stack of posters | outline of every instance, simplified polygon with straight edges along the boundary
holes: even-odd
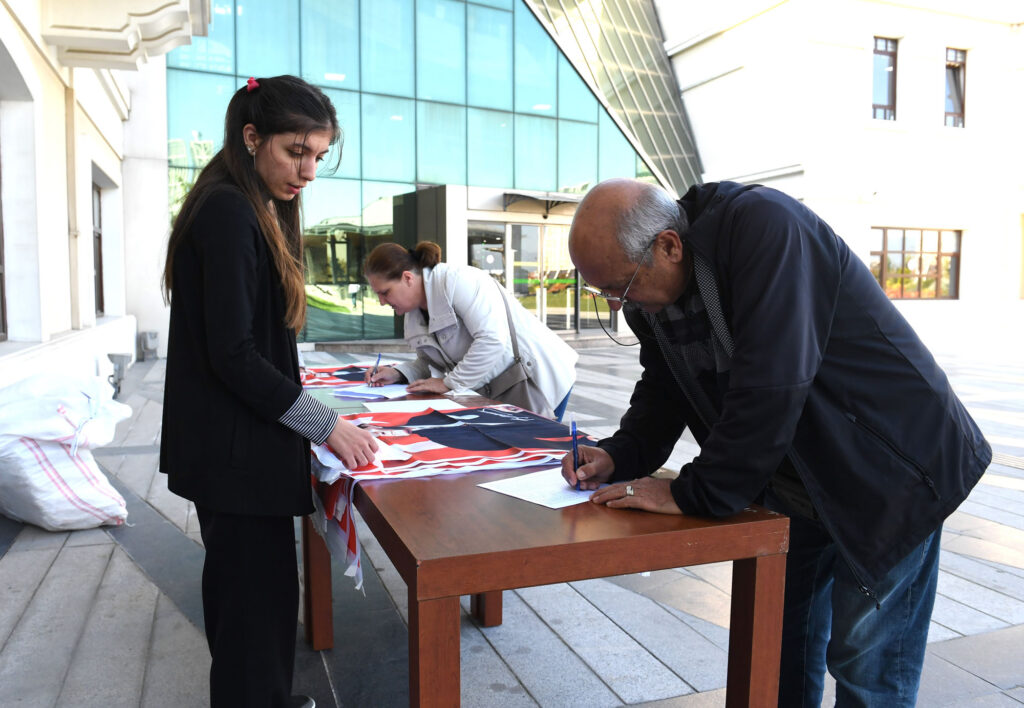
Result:
[[[357,479],[417,477],[473,471],[533,467],[558,462],[571,448],[573,438],[565,425],[510,405],[496,405],[445,411],[433,410],[392,412],[378,411],[345,415],[345,419],[375,434],[379,444],[377,457],[371,464],[349,471],[327,445],[314,446],[318,479],[330,483],[342,475]],[[584,434],[579,434],[580,444],[594,444],[595,440]]]
[[[355,482],[367,479],[397,479],[490,470],[524,468],[558,464],[573,445],[568,426],[510,405],[498,404],[450,410],[387,411],[383,410],[345,415],[344,419],[373,433],[378,439],[379,449],[375,460],[369,465],[349,470],[327,445],[313,446],[313,471],[317,479],[315,499],[318,509],[314,522],[335,558],[346,562],[346,574],[355,577],[357,590],[362,587],[359,545],[353,521],[352,492]],[[597,440],[583,433],[577,433],[579,444],[593,445]]]

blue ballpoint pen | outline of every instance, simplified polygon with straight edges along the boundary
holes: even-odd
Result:
[[[371,372],[371,381],[372,377],[377,375],[380,361],[381,357],[381,353],[378,353],[377,357],[376,362]]]
[[[574,416],[571,416],[570,423],[572,442],[572,448],[574,471],[579,468],[579,454],[577,436],[577,428]],[[576,490],[580,492],[580,484],[579,479],[577,479],[576,486]]]

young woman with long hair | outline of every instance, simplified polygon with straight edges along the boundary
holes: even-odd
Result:
[[[309,442],[328,442],[350,468],[370,461],[376,448],[373,436],[345,421],[301,390],[296,335],[305,318],[305,298],[300,219],[302,190],[316,177],[318,166],[341,135],[334,107],[321,90],[292,75],[250,80],[229,100],[223,146],[200,174],[175,221],[169,239],[163,286],[171,306],[160,461],[171,491],[194,502],[206,551],[202,585],[205,627],[212,658],[210,685],[212,706],[312,706],[311,699],[291,696],[299,594],[293,516],[312,513]]]

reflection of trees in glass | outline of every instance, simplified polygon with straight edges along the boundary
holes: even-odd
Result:
[[[182,138],[172,138],[168,140],[169,214],[172,221],[179,211],[188,192],[194,184],[201,169],[207,165],[214,155],[214,142],[210,140],[202,140],[199,131],[193,131],[193,139],[187,143]]]
[[[360,225],[353,223],[353,217],[336,217],[324,219],[304,229],[303,256],[306,275],[307,318],[306,326],[299,336],[299,341],[344,341],[358,339],[383,339],[401,336],[396,330],[396,319],[390,307],[381,305],[364,281],[361,268],[366,256],[379,243],[395,240],[392,224]]]
[[[876,228],[871,230],[875,239],[869,265],[871,271],[890,299],[954,299],[958,297],[957,283],[959,266],[960,231],[918,229]]]

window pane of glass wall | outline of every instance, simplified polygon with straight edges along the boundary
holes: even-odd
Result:
[[[303,191],[303,220],[306,231],[318,225],[343,223],[349,229],[358,227],[361,223],[360,181],[335,178],[320,178],[309,184]]]
[[[237,68],[238,74],[248,77],[275,76],[283,74],[299,75],[299,23],[298,0],[239,0],[236,9],[236,34]]]
[[[415,184],[407,184],[383,182],[363,182],[363,232],[365,236],[362,248],[363,258],[378,244],[395,240],[393,222],[394,196],[415,191]],[[396,318],[393,311],[389,306],[380,304],[370,291],[364,300],[363,338],[372,339],[387,339],[401,336],[401,318]]]
[[[233,3],[229,0],[212,0],[210,4],[211,20],[206,37],[196,36],[192,37],[191,44],[176,48],[167,54],[167,68],[183,68],[229,74],[235,74],[234,49],[234,14]]]
[[[509,113],[469,108],[467,118],[468,185],[490,187],[507,187],[513,183],[513,114]]]
[[[414,17],[412,0],[375,0],[361,3],[361,61],[363,90],[409,97],[414,96]],[[335,41],[348,41],[346,36]]]
[[[557,116],[557,65],[558,51],[554,42],[524,3],[516,3],[515,11],[515,112],[520,113],[531,113],[548,116]]]
[[[550,191],[556,190],[556,120],[535,116],[515,114],[515,149],[514,154],[515,176],[515,187],[519,189]]]
[[[363,165],[363,176],[368,179],[389,180],[411,183],[415,178],[414,164],[415,150],[415,113],[413,100],[364,93],[362,99],[362,117],[361,126],[363,154],[367,156]]]
[[[362,221],[368,237],[376,238],[381,242],[390,240],[393,235],[393,196],[415,191],[416,187],[413,183],[379,182],[363,181],[362,186]],[[369,250],[377,244],[373,243]]]
[[[466,185],[466,110],[464,106],[417,101],[417,181],[421,183],[452,184]]]
[[[564,120],[558,120],[558,191],[582,192],[597,182],[597,125]]]
[[[477,221],[467,221],[468,241],[468,264],[486,272],[504,287],[506,282],[505,259],[504,245],[505,241],[505,225],[501,223]]]
[[[302,60],[302,77],[320,86],[359,89],[359,0],[302,0],[301,8]]]
[[[474,3],[481,5],[485,5],[506,10],[511,10],[513,7],[513,0],[468,0],[467,4]]]
[[[598,130],[599,149],[598,156],[598,179],[602,181],[614,177],[623,177],[634,178],[636,174],[636,154],[632,146],[609,116],[605,110],[600,110]]]
[[[336,165],[338,170],[329,176],[359,178],[361,171],[360,110],[359,93],[355,92],[325,88],[324,91],[333,103],[342,133],[343,140],[332,147],[330,153],[322,164],[327,169]],[[340,148],[342,153],[341,162],[337,164],[337,152]]]
[[[566,58],[559,52],[558,57],[558,117],[595,123],[598,118],[598,102],[585,83]]]
[[[168,69],[167,74],[168,108],[168,153],[171,164],[185,165],[195,168],[202,168],[223,144],[224,116],[230,99],[238,86],[236,77]]]
[[[512,110],[513,71],[512,13],[467,4],[467,57],[468,77],[467,96],[469,105],[506,110]]]
[[[358,181],[326,178],[317,180],[304,189],[304,234],[303,255],[306,277],[307,321],[299,339],[306,341],[325,341],[362,337],[362,318],[366,293],[361,274],[363,233],[360,224],[360,185]]]
[[[417,5],[416,51],[417,95],[420,99],[458,103],[465,103],[466,3],[452,0],[418,0]]]

